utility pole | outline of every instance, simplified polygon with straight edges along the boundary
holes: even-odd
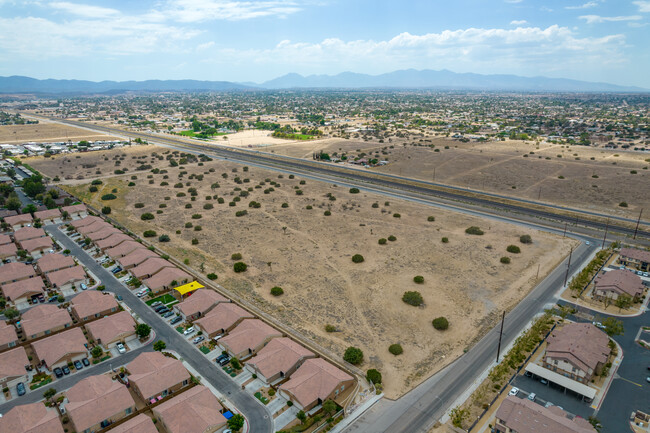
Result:
[[[540,187],[538,194],[538,200],[540,200],[542,188]]]
[[[571,249],[568,261],[567,268],[563,285],[566,286],[568,278],[568,276],[570,268],[572,253],[573,248],[571,248]]]
[[[563,237],[566,237],[566,233],[568,222],[565,222],[565,226],[564,230]]]
[[[636,239],[636,236],[637,234],[640,221],[643,209],[644,208],[642,208],[639,215],[636,226],[633,239]]]
[[[498,363],[499,361],[499,359],[501,344],[503,332],[504,323],[505,319],[505,311],[504,309],[503,313],[501,325],[500,330],[498,346],[496,362]]]
[[[539,275],[540,268],[540,264],[538,262],[538,267],[537,271],[536,280],[538,279]]]
[[[607,218],[606,227],[604,236],[603,241],[601,247],[602,248],[604,248],[606,240],[607,233],[608,229],[609,218]]]

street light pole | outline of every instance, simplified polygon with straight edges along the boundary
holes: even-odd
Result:
[[[607,218],[606,227],[604,236],[603,241],[601,247],[602,248],[604,248],[606,240],[607,233],[608,229],[609,218]]]
[[[572,254],[573,248],[571,248],[571,249],[568,261],[567,268],[563,285],[566,286],[568,278],[568,276],[570,268]]]
[[[498,346],[496,362],[498,363],[499,361],[499,359],[501,344],[503,332],[504,323],[505,319],[505,311],[504,309],[503,313],[501,325],[500,330]]]

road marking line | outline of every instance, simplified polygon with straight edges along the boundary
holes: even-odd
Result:
[[[639,387],[642,387],[642,385],[627,379],[619,376],[619,378],[623,380]]]

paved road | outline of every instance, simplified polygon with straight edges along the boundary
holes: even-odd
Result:
[[[4,414],[15,406],[37,402],[43,399],[43,392],[47,389],[54,388],[59,392],[68,389],[79,381],[89,376],[102,374],[108,372],[113,367],[121,366],[130,362],[141,353],[153,350],[151,343],[147,345],[137,348],[109,361],[104,362],[93,366],[85,367],[80,371],[56,380],[50,384],[19,397],[0,405],[0,414]]]
[[[108,271],[100,265],[93,259],[78,245],[61,232],[55,225],[46,226],[46,231],[68,249],[78,260],[98,277],[108,290],[122,296],[125,303],[148,324],[155,330],[158,339],[164,340],[169,348],[174,350],[190,363],[203,378],[226,396],[247,419],[251,427],[251,432],[273,432],[273,423],[269,413],[253,396],[242,391],[238,385],[215,364],[211,363],[208,359],[180,334],[122,284]]]
[[[372,408],[344,432],[377,432],[406,433],[425,432],[441,417],[452,402],[454,402],[495,359],[498,341],[498,328],[493,328],[483,339],[447,368],[426,381],[415,389],[394,402],[384,400]],[[567,267],[566,260],[546,278],[519,304],[506,316],[502,346],[507,346],[529,322],[533,316],[540,312],[547,303],[553,302],[554,295],[563,284]],[[573,252],[570,273],[580,268],[597,247],[582,244]]]

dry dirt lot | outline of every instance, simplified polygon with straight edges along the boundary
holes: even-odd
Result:
[[[66,125],[51,123],[40,121],[40,124],[28,125],[6,125],[0,126],[0,143],[13,144],[18,144],[30,142],[64,142],[69,140],[74,141],[89,140],[87,141],[106,140],[116,140],[117,138],[99,133]]]
[[[143,165],[151,165],[151,168],[168,166],[169,162],[161,160],[151,154],[162,149],[145,145],[132,145],[110,150],[54,155],[50,158],[36,157],[27,158],[23,160],[49,178],[58,177],[63,180],[83,180],[89,178],[115,176],[115,170],[121,170],[129,173],[137,174],[137,168]]]
[[[571,241],[535,231],[406,202],[367,193],[351,194],[348,189],[310,180],[301,185],[299,179],[256,168],[244,173],[242,165],[214,160],[199,167],[196,163],[167,169],[167,173],[140,172],[106,179],[97,194],[88,193],[88,184],[66,187],[94,206],[110,205],[111,215],[138,234],[150,229],[170,236],[171,242],[159,244],[161,248],[200,271],[220,275],[217,281],[340,355],[349,346],[359,346],[365,353],[364,369],[376,367],[382,371],[388,397],[397,397],[463,353],[463,349],[494,324],[503,309],[511,308],[533,287],[539,263],[541,278],[567,254]],[[400,301],[404,291],[421,291],[426,305],[415,308]],[[249,270],[237,275],[232,269],[231,254],[240,252]],[[443,332],[434,330],[430,320],[441,315],[450,320],[450,328]],[[484,236],[465,235],[464,230],[473,224],[485,230]],[[399,356],[390,355],[388,345],[400,342],[405,352]],[[519,235],[527,233],[534,237],[532,245],[519,244]],[[285,295],[275,298],[268,293],[273,286],[282,286]],[[244,190],[253,189],[233,207],[228,204]],[[521,246],[521,254],[506,253],[509,243]],[[118,199],[102,202],[101,196],[115,190]],[[350,260],[353,254],[363,254],[365,261],[357,265]],[[146,212],[154,213],[156,219],[144,222],[139,217]],[[397,239],[380,246],[378,240],[393,235]],[[325,333],[325,324],[335,325],[339,332]],[[499,262],[501,256],[509,256],[513,260],[508,266]],[[424,275],[424,284],[415,284],[413,276]],[[260,202],[261,208],[249,208],[250,201]],[[187,188],[197,188],[195,202]],[[205,176],[202,181],[188,178],[193,174]],[[174,188],[182,171],[182,188]],[[248,214],[237,218],[234,212],[245,210]],[[224,199],[220,205],[214,195]],[[329,201],[328,192],[337,199]],[[297,196],[296,187],[304,193]],[[241,184],[233,182],[239,176]]]
[[[594,149],[582,146],[563,147],[559,145],[514,141],[478,143],[464,143],[441,138],[432,138],[421,141],[414,139],[408,141],[425,145],[434,144],[435,148],[403,145],[403,141],[388,143],[380,143],[369,141],[331,139],[269,147],[267,151],[298,157],[310,158],[313,153],[322,150],[329,153],[344,152],[353,155],[363,152],[372,157],[389,161],[388,165],[371,170],[475,189],[520,198],[538,200],[545,202],[633,218],[638,218],[640,209],[650,209],[650,154],[617,150]],[[619,207],[620,202],[626,202],[629,207]]]

